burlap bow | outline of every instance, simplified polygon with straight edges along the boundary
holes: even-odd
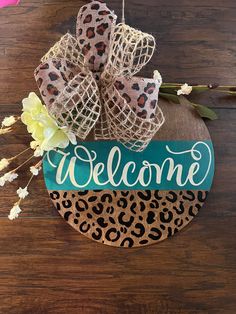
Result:
[[[68,127],[78,138],[85,139],[95,125],[95,139],[116,139],[128,148],[135,151],[143,151],[164,122],[163,114],[157,104],[160,84],[160,80],[133,77],[151,58],[155,49],[155,38],[150,35],[137,30],[123,23],[116,25],[116,16],[109,10],[105,4],[98,1],[94,1],[82,7],[78,14],[76,38],[69,34],[64,35],[49,51],[41,60],[41,64],[35,71],[35,77],[42,97],[51,115],[55,118],[59,125]]]

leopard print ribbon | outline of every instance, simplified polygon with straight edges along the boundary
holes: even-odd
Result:
[[[155,49],[155,38],[150,35],[137,30],[123,23],[116,24],[117,16],[107,8],[106,4],[99,1],[94,1],[82,7],[78,14],[77,23],[76,38],[67,32],[49,51],[41,60],[41,64],[35,71],[35,78],[41,94],[50,114],[55,118],[59,126],[65,126],[79,138],[85,139],[95,126],[95,139],[115,139],[119,141],[130,150],[143,151],[164,122],[164,116],[158,105],[158,95],[161,82],[155,79],[134,77],[151,58]]]

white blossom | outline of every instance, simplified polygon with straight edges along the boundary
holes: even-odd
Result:
[[[43,150],[39,147],[37,147],[34,153],[34,157],[38,157],[43,156],[44,152],[44,150]]]
[[[0,186],[3,187],[5,185],[6,181],[6,180],[5,176],[1,176],[3,177],[0,177]]]
[[[27,187],[23,188],[20,187],[17,191],[17,193],[20,199],[25,199],[29,194],[28,189],[27,191]]]
[[[2,126],[8,127],[12,125],[17,121],[15,117],[14,116],[10,116],[5,118],[4,119],[2,122]]]
[[[41,171],[41,166],[40,168],[33,166],[30,167],[30,171],[34,176],[38,176],[40,169]]]
[[[10,128],[1,128],[0,131],[0,135],[6,134],[11,132],[13,130]]]
[[[8,167],[9,163],[8,159],[4,158],[0,160],[0,171],[1,171],[7,167]]]
[[[163,81],[162,78],[162,77],[159,71],[157,70],[155,70],[153,74],[153,78],[154,80],[158,80],[161,85]]]
[[[18,218],[19,215],[21,211],[21,209],[18,204],[17,202],[10,211],[10,215],[9,213],[8,217],[10,220],[14,220],[14,219]]]
[[[6,181],[11,182],[15,180],[18,176],[18,174],[13,172],[9,172],[8,174],[7,172],[4,176],[6,177]]]
[[[39,146],[37,141],[31,141],[30,144],[31,149],[35,150],[38,146]]]
[[[18,174],[13,172],[9,172],[5,174],[1,177],[0,178],[0,186],[2,187],[4,186],[6,182],[11,182],[17,178],[18,176]]]
[[[181,86],[181,87],[177,92],[177,94],[178,96],[183,95],[189,95],[192,91],[193,87],[192,89],[192,86],[191,86],[186,83],[185,84]]]

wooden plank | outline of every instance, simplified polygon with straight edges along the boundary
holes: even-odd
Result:
[[[235,281],[235,221],[229,218],[214,217],[210,220],[204,220],[198,219],[182,233],[168,240],[156,245],[145,248],[128,250],[116,249],[94,243],[74,231],[67,225],[58,220],[40,219],[21,219],[16,222],[12,223],[2,219],[0,223],[0,245],[1,249],[0,262],[0,312],[6,313],[126,313],[234,313],[236,288]],[[227,233],[224,232],[227,224]]]

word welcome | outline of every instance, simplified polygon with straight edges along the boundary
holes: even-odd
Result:
[[[163,142],[155,141],[150,144],[147,150],[142,153],[131,152],[116,142],[104,142],[82,143],[75,146],[70,145],[69,149],[48,152],[44,164],[44,171],[46,179],[46,184],[48,189],[67,190],[72,190],[119,189],[123,190],[138,189],[159,189],[159,190],[172,189],[209,189],[210,187],[213,175],[213,151],[211,142],[203,141],[194,142],[185,141]]]

